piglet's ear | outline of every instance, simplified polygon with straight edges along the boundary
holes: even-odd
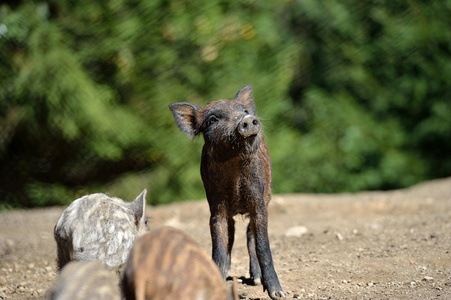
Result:
[[[238,91],[238,92],[235,96],[234,100],[236,100],[242,104],[249,107],[250,108],[255,112],[255,106],[252,91],[253,90],[251,85],[246,85]]]
[[[138,197],[132,202],[129,205],[132,212],[135,217],[135,220],[136,224],[137,224],[143,221],[144,219],[146,203],[146,197],[147,191],[145,188]]]
[[[196,129],[197,128],[196,119],[196,114],[200,106],[191,103],[183,102],[177,102],[170,105],[169,104],[169,108],[173,114],[177,125],[181,131],[185,133],[188,137],[193,138],[198,133]]]

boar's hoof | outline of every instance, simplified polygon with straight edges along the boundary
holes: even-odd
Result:
[[[253,279],[253,285],[256,286],[260,286],[262,284],[261,279],[262,278],[257,278]]]
[[[258,134],[260,130],[260,123],[257,117],[256,117],[252,115],[246,115],[241,121],[239,125],[239,133],[244,137],[254,136]]]
[[[271,299],[285,299],[285,295],[283,291],[274,291],[269,294],[271,295],[269,295]]]

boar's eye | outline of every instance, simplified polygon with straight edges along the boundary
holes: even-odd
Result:
[[[211,116],[208,120],[208,124],[211,125],[217,122],[218,120],[216,116]]]

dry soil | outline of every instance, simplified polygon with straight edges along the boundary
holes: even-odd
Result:
[[[269,234],[275,267],[288,299],[451,299],[451,178],[423,183],[403,190],[332,195],[305,194],[275,195],[270,204]],[[53,227],[63,210],[63,206],[39,209],[8,211],[0,213],[0,299],[46,299],[48,291],[56,279],[56,247],[53,237]],[[209,212],[205,201],[187,202],[147,208],[147,215],[151,217],[151,227],[172,226],[183,230],[195,239],[210,253],[211,244],[209,233]],[[239,293],[241,299],[270,299],[260,286],[249,286],[248,261],[245,238],[246,218],[236,217],[237,227],[230,275],[239,277]]]

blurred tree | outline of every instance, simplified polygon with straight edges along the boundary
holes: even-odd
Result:
[[[0,206],[36,206],[68,203],[87,192],[104,191],[131,200],[146,186],[153,204],[205,197],[199,171],[201,142],[189,142],[177,128],[167,107],[173,101],[188,101],[201,105],[220,98],[231,98],[244,84],[252,84],[273,162],[273,192],[332,192],[403,187],[422,180],[451,175],[451,124],[448,120],[451,110],[450,92],[451,64],[450,1],[379,1],[373,2],[325,0],[285,1],[163,1],[127,0],[61,1],[5,1],[0,7]]]
[[[298,189],[294,183],[286,189],[300,191],[305,190],[325,192],[354,191],[365,189],[386,189],[404,187],[422,180],[450,175],[451,159],[448,154],[451,150],[451,124],[446,117],[451,111],[451,34],[449,30],[451,3],[447,1],[403,1],[399,2],[383,1],[372,2],[327,0],[323,1],[306,0],[293,2],[287,12],[287,24],[304,46],[300,54],[300,63],[289,90],[295,108],[289,111],[295,127],[303,134],[296,145],[304,157],[297,165],[289,152],[285,161],[293,177],[298,177]]]

